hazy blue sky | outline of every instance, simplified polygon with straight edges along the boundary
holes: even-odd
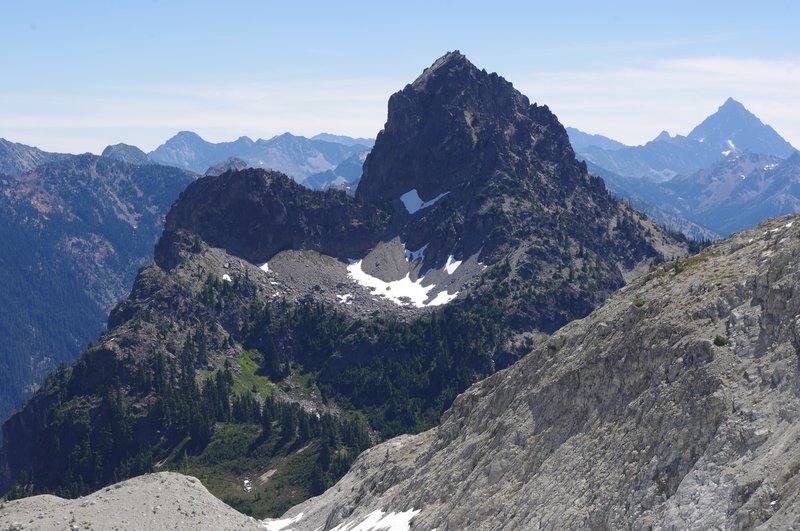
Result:
[[[285,131],[306,135],[323,131],[373,137],[386,121],[386,100],[447,50],[458,49],[479,67],[502,74],[533,101],[550,106],[562,123],[638,145],[656,136],[662,128],[683,135],[732,95],[800,148],[800,2],[677,1],[583,2],[453,2],[429,0],[309,2],[225,1],[3,1],[0,22],[0,137],[52,150],[100,152],[109,143],[129,142],[149,151],[180,130],[192,130],[215,142],[244,135],[267,138]]]

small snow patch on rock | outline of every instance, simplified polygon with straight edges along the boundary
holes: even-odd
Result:
[[[431,206],[450,192],[445,192],[428,201],[423,201],[420,197],[416,189],[413,189],[401,195],[400,199],[409,213],[413,214],[420,210]]]

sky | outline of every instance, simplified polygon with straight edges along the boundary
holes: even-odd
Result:
[[[246,136],[265,139],[287,131],[307,137],[322,132],[373,138],[386,122],[386,101],[447,51],[458,49],[478,67],[501,74],[534,102],[548,105],[564,125],[608,136],[631,145],[643,144],[663,130],[684,135],[732,96],[800,148],[800,1],[704,1],[636,2],[436,1],[246,1],[242,0],[47,1],[3,1],[0,19],[0,137],[57,152],[101,152],[106,145],[125,142],[150,151],[181,130],[190,130],[215,143]]]

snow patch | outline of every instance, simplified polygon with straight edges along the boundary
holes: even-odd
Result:
[[[386,513],[380,510],[377,510],[369,514],[364,520],[357,524],[353,523],[342,523],[330,531],[409,531],[411,519],[422,511],[412,509],[407,511],[396,513]]]
[[[736,150],[736,147],[732,141],[732,140],[729,139],[727,140],[727,144],[732,150]]]
[[[231,277],[227,274],[223,274],[222,279],[224,281],[228,282],[232,282],[232,281]]]
[[[420,210],[431,206],[450,192],[445,192],[428,201],[423,201],[420,197],[416,189],[413,189],[401,195],[400,199],[409,213],[413,214]]]
[[[366,273],[362,268],[362,260],[353,261],[351,260],[347,270],[352,279],[361,285],[369,289],[376,295],[384,297],[398,305],[402,306],[410,304],[419,308],[446,304],[454,299],[459,293],[450,294],[445,291],[440,292],[431,302],[425,302],[429,297],[429,292],[434,289],[436,285],[422,286],[423,275],[416,281],[412,281],[409,273],[403,278],[397,281],[387,282]]]
[[[264,263],[259,265],[258,264],[258,268],[262,270],[262,271],[269,272],[269,267],[267,262]]]
[[[771,170],[779,166],[778,165],[777,163],[772,163],[764,166],[763,169],[764,170],[766,171]]]
[[[793,222],[790,222],[785,225],[786,228],[791,228],[793,224]]]
[[[342,295],[337,295],[337,297],[342,304],[346,304],[350,303],[350,299],[352,298],[352,294],[351,293],[347,293]]]
[[[406,260],[412,262],[424,258],[425,251],[429,244],[426,244],[419,249],[415,251],[411,251],[406,249],[403,243],[404,253]]]
[[[301,521],[304,513],[299,513],[298,515],[292,518],[278,519],[269,519],[261,521],[261,527],[269,531],[288,531],[293,528],[288,527]]]
[[[449,255],[444,270],[451,276],[462,263],[459,259],[458,261],[454,259],[453,255]]]
[[[726,150],[721,152],[724,157],[726,157],[733,151],[731,150]]]

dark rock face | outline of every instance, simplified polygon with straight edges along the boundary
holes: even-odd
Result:
[[[265,263],[280,251],[295,249],[307,249],[343,259],[362,255],[378,242],[385,229],[387,218],[385,213],[356,201],[340,191],[314,192],[296,183],[284,175],[259,169],[251,169],[238,172],[228,172],[217,178],[202,178],[188,187],[167,217],[164,234],[156,249],[156,264],[168,269],[174,263],[169,257],[171,243],[177,239],[177,232],[196,235],[209,244],[254,263]]]
[[[589,248],[611,250],[629,268],[648,253],[655,254],[644,240],[618,248],[619,235],[607,233],[608,221],[620,213],[617,202],[609,198],[601,180],[588,176],[585,165],[576,160],[564,128],[546,106],[533,105],[504,78],[479,70],[458,52],[451,52],[438,60],[415,81],[390,98],[388,119],[364,165],[363,176],[355,195],[357,199],[388,209],[404,228],[399,231],[412,249],[429,243],[425,266],[441,263],[450,255],[467,257],[479,252],[482,262],[492,264],[525,242],[535,242],[541,256],[530,261],[550,263],[528,264],[531,275],[562,260],[571,261],[563,245],[553,243],[550,236],[561,233]],[[410,214],[400,197],[414,189],[423,202],[442,197],[434,206]],[[604,279],[601,284],[621,286],[622,277]]]
[[[119,143],[121,144],[111,145],[107,146],[102,153],[101,156],[114,159],[128,164],[139,165],[145,165],[154,164],[154,162],[150,160],[145,152],[135,146]]]
[[[364,166],[364,175],[357,191],[357,198],[374,203],[389,203],[397,210],[403,210],[398,201],[401,194],[415,188],[422,199],[427,200],[445,192],[457,194],[486,184],[494,178],[523,167],[528,175],[538,169],[529,167],[534,153],[545,159],[557,151],[567,154],[570,150],[566,134],[560,124],[553,132],[546,129],[558,123],[548,111],[530,106],[528,100],[500,76],[480,71],[458,52],[445,55],[424,72],[415,82],[391,97],[389,101],[388,120]],[[529,153],[523,160],[511,161],[509,151],[515,154]]]

